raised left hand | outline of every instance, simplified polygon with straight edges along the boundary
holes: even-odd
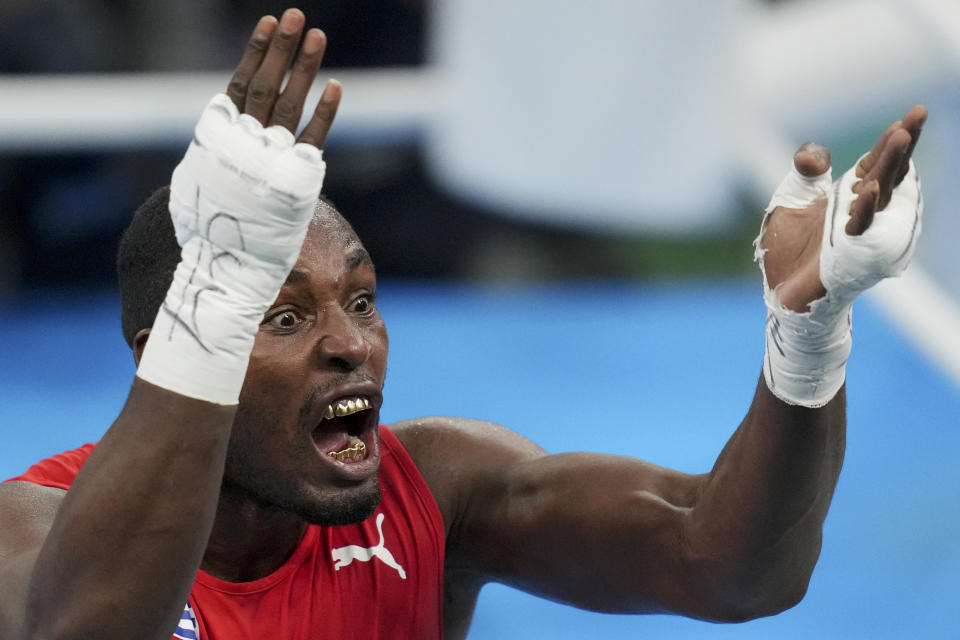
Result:
[[[764,267],[769,288],[776,289],[780,305],[797,312],[806,312],[811,303],[825,296],[827,292],[821,277],[821,252],[827,209],[827,193],[803,208],[777,206],[767,218],[761,240],[761,248],[765,250]],[[890,202],[894,190],[902,182],[908,171],[911,157],[927,115],[926,109],[919,105],[910,109],[902,120],[892,123],[880,137],[871,151],[860,160],[856,168],[856,181],[850,186],[856,197],[849,206],[850,216],[843,231],[850,236],[860,236],[870,228],[876,215],[882,215]],[[811,181],[817,179],[829,184],[830,153],[824,146],[807,142],[794,155],[794,166],[800,174]]]

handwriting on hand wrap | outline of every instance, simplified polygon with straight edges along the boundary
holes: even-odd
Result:
[[[173,319],[167,339],[172,340],[175,329],[180,327],[197,342],[200,347],[210,354],[211,350],[204,342],[203,331],[197,312],[204,294],[215,293],[227,294],[225,290],[215,283],[214,269],[223,259],[229,259],[238,267],[243,267],[243,262],[237,253],[223,246],[234,247],[241,252],[246,252],[246,244],[240,221],[234,215],[221,211],[210,217],[207,222],[205,235],[201,237],[196,258],[193,262],[194,266],[180,293],[180,302],[176,309],[172,309],[165,300],[161,309]],[[208,277],[207,284],[200,286],[194,284],[197,274],[205,270]],[[195,214],[199,219],[199,189],[198,187]],[[214,242],[215,235],[219,237],[222,242]]]

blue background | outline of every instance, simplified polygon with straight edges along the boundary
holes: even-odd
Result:
[[[761,367],[763,311],[758,282],[736,280],[667,286],[612,283],[495,288],[382,281],[379,304],[390,332],[392,349],[383,416],[385,422],[428,414],[455,415],[494,421],[516,429],[552,452],[588,450],[631,455],[690,472],[706,471],[748,408]],[[470,638],[955,638],[960,585],[960,473],[955,462],[960,451],[960,390],[922,358],[874,307],[859,301],[855,314],[854,354],[848,367],[849,431],[846,462],[826,526],[822,556],[804,602],[776,617],[739,625],[717,625],[667,616],[614,616],[589,613],[537,599],[495,584],[483,590]],[[98,439],[121,409],[135,367],[120,334],[118,300],[112,292],[25,295],[0,307],[0,476],[11,477],[39,458]]]

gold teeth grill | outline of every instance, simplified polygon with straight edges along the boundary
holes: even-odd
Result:
[[[324,415],[325,419],[331,419],[335,417],[341,417],[353,414],[371,408],[371,404],[367,398],[360,397],[352,399],[339,401],[328,405]]]
[[[341,451],[333,452],[329,452],[329,455],[335,459],[342,462],[348,459],[357,458],[364,458],[366,451],[365,444],[358,439],[354,438],[351,441],[353,445]]]

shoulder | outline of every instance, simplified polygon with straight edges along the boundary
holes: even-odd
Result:
[[[417,461],[417,454],[437,453],[437,449],[449,451],[449,447],[457,445],[471,445],[471,451],[461,453],[469,455],[482,455],[488,450],[495,450],[500,453],[508,452],[521,457],[537,457],[545,454],[544,450],[523,436],[505,427],[490,422],[465,418],[430,416],[398,422],[388,426]]]
[[[466,505],[483,499],[502,485],[510,470],[522,462],[546,456],[546,452],[528,439],[505,427],[489,422],[463,418],[430,416],[399,422],[388,426],[409,454],[437,501],[449,532],[457,519],[467,511]]]
[[[7,481],[0,484],[0,563],[35,545],[41,544],[45,538],[62,501],[66,494],[66,490],[20,481]]]
[[[489,422],[464,418],[431,416],[399,422],[389,427],[401,442],[433,490],[435,482],[441,485],[464,480],[480,469],[509,466],[519,461],[542,457],[547,453],[540,447],[521,435],[505,427]]]
[[[69,486],[96,445],[88,444],[79,448],[61,453],[36,463],[21,475],[0,484],[0,563],[33,546],[39,546],[45,538]]]
[[[48,534],[63,498],[66,494],[65,490],[19,481],[8,481],[0,484],[0,635],[5,636],[22,626],[25,598],[33,565]]]

